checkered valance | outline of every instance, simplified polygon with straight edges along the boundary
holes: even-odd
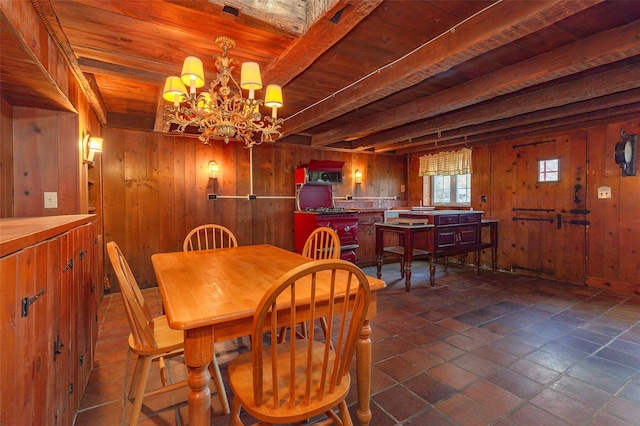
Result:
[[[456,151],[442,152],[437,154],[427,155],[420,157],[419,176],[452,175],[472,174],[472,149],[466,148]]]

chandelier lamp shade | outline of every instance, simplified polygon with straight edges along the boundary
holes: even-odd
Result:
[[[241,65],[240,85],[231,73],[238,61],[228,56],[228,50],[236,46],[235,40],[224,36],[215,38],[215,44],[221,48],[223,53],[214,56],[217,72],[217,78],[211,82],[208,89],[197,94],[197,90],[205,86],[204,71],[202,61],[193,55],[185,58],[180,76],[171,76],[166,79],[163,91],[163,98],[170,103],[165,106],[163,115],[166,126],[176,125],[174,131],[183,132],[189,128],[196,128],[201,142],[208,145],[211,140],[220,139],[227,143],[231,140],[238,140],[244,143],[245,148],[251,148],[264,142],[273,142],[282,136],[280,129],[283,120],[277,118],[277,108],[283,106],[282,90],[279,85],[271,84],[266,87],[264,100],[255,99],[255,92],[263,88],[258,62],[246,62]],[[262,115],[259,110],[262,105],[271,109],[271,115]],[[243,89],[248,91],[248,95],[243,97]]]

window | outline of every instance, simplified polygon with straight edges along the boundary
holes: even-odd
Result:
[[[552,159],[548,160],[539,160],[539,173],[538,182],[555,182],[559,181],[559,159]]]
[[[457,151],[444,152],[420,157],[419,176],[423,177],[423,202],[428,205],[470,206],[471,197],[472,151],[468,147]]]
[[[431,185],[432,203],[435,205],[469,205],[471,200],[471,174],[462,174],[464,175],[442,176],[431,176]]]

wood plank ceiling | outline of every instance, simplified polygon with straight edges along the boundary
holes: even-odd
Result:
[[[32,0],[72,63],[86,80],[83,85],[99,118],[104,125],[163,131],[161,89],[166,76],[178,74],[185,56],[193,55],[203,59],[207,83],[215,77],[213,55],[220,53],[212,40],[219,35],[231,36],[238,44],[229,54],[240,62],[253,61],[260,63],[264,82],[282,84],[285,104],[278,114],[285,119],[283,142],[316,146],[403,154],[426,152],[569,129],[605,120],[626,119],[640,113],[640,3],[636,1],[612,1],[590,0],[554,1],[275,0]],[[2,66],[3,82],[8,79],[27,93],[35,88],[13,76],[7,66]],[[34,97],[12,94],[6,96],[11,104],[24,104]]]

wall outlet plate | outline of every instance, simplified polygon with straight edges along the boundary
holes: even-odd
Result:
[[[601,199],[607,199],[611,198],[611,187],[606,186],[602,186],[598,188],[598,198]]]
[[[57,192],[44,192],[44,208],[58,208],[58,205]]]

